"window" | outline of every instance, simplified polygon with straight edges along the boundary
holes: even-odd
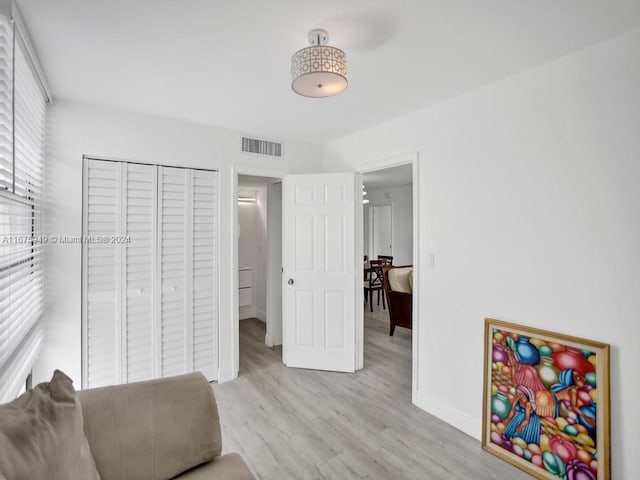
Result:
[[[47,93],[25,31],[14,6],[13,12],[0,11],[0,403],[9,401],[20,392],[40,349],[43,339],[43,332],[40,320],[44,304],[43,267],[42,203]]]

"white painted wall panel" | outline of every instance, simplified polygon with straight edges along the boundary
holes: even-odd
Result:
[[[325,170],[351,169],[370,161],[418,150],[419,154],[420,253],[419,278],[420,312],[418,399],[420,406],[480,439],[483,341],[483,317],[490,316],[548,330],[605,341],[612,345],[611,371],[612,453],[612,479],[637,477],[636,427],[640,422],[637,400],[640,395],[640,377],[637,373],[637,340],[640,335],[640,216],[637,209],[640,204],[640,94],[640,30],[635,30],[518,75],[327,144]],[[428,268],[429,255],[435,254],[434,268]]]

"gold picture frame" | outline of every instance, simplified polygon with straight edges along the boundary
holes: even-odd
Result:
[[[485,317],[482,448],[539,479],[577,478],[592,480],[610,480],[610,401],[609,372],[610,348],[608,344],[493,319]]]

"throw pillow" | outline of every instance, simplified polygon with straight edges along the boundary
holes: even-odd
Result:
[[[76,397],[71,378],[56,369],[50,382],[40,384],[8,404],[0,406],[0,480],[96,480],[100,479],[83,430],[83,418],[80,402]]]

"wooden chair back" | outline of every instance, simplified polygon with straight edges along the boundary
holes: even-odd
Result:
[[[382,255],[378,255],[377,258],[380,260],[386,260],[388,265],[391,266],[393,265],[393,256]]]
[[[370,266],[369,277],[370,285],[383,287],[383,269],[387,264],[386,260],[382,260],[370,260]]]

